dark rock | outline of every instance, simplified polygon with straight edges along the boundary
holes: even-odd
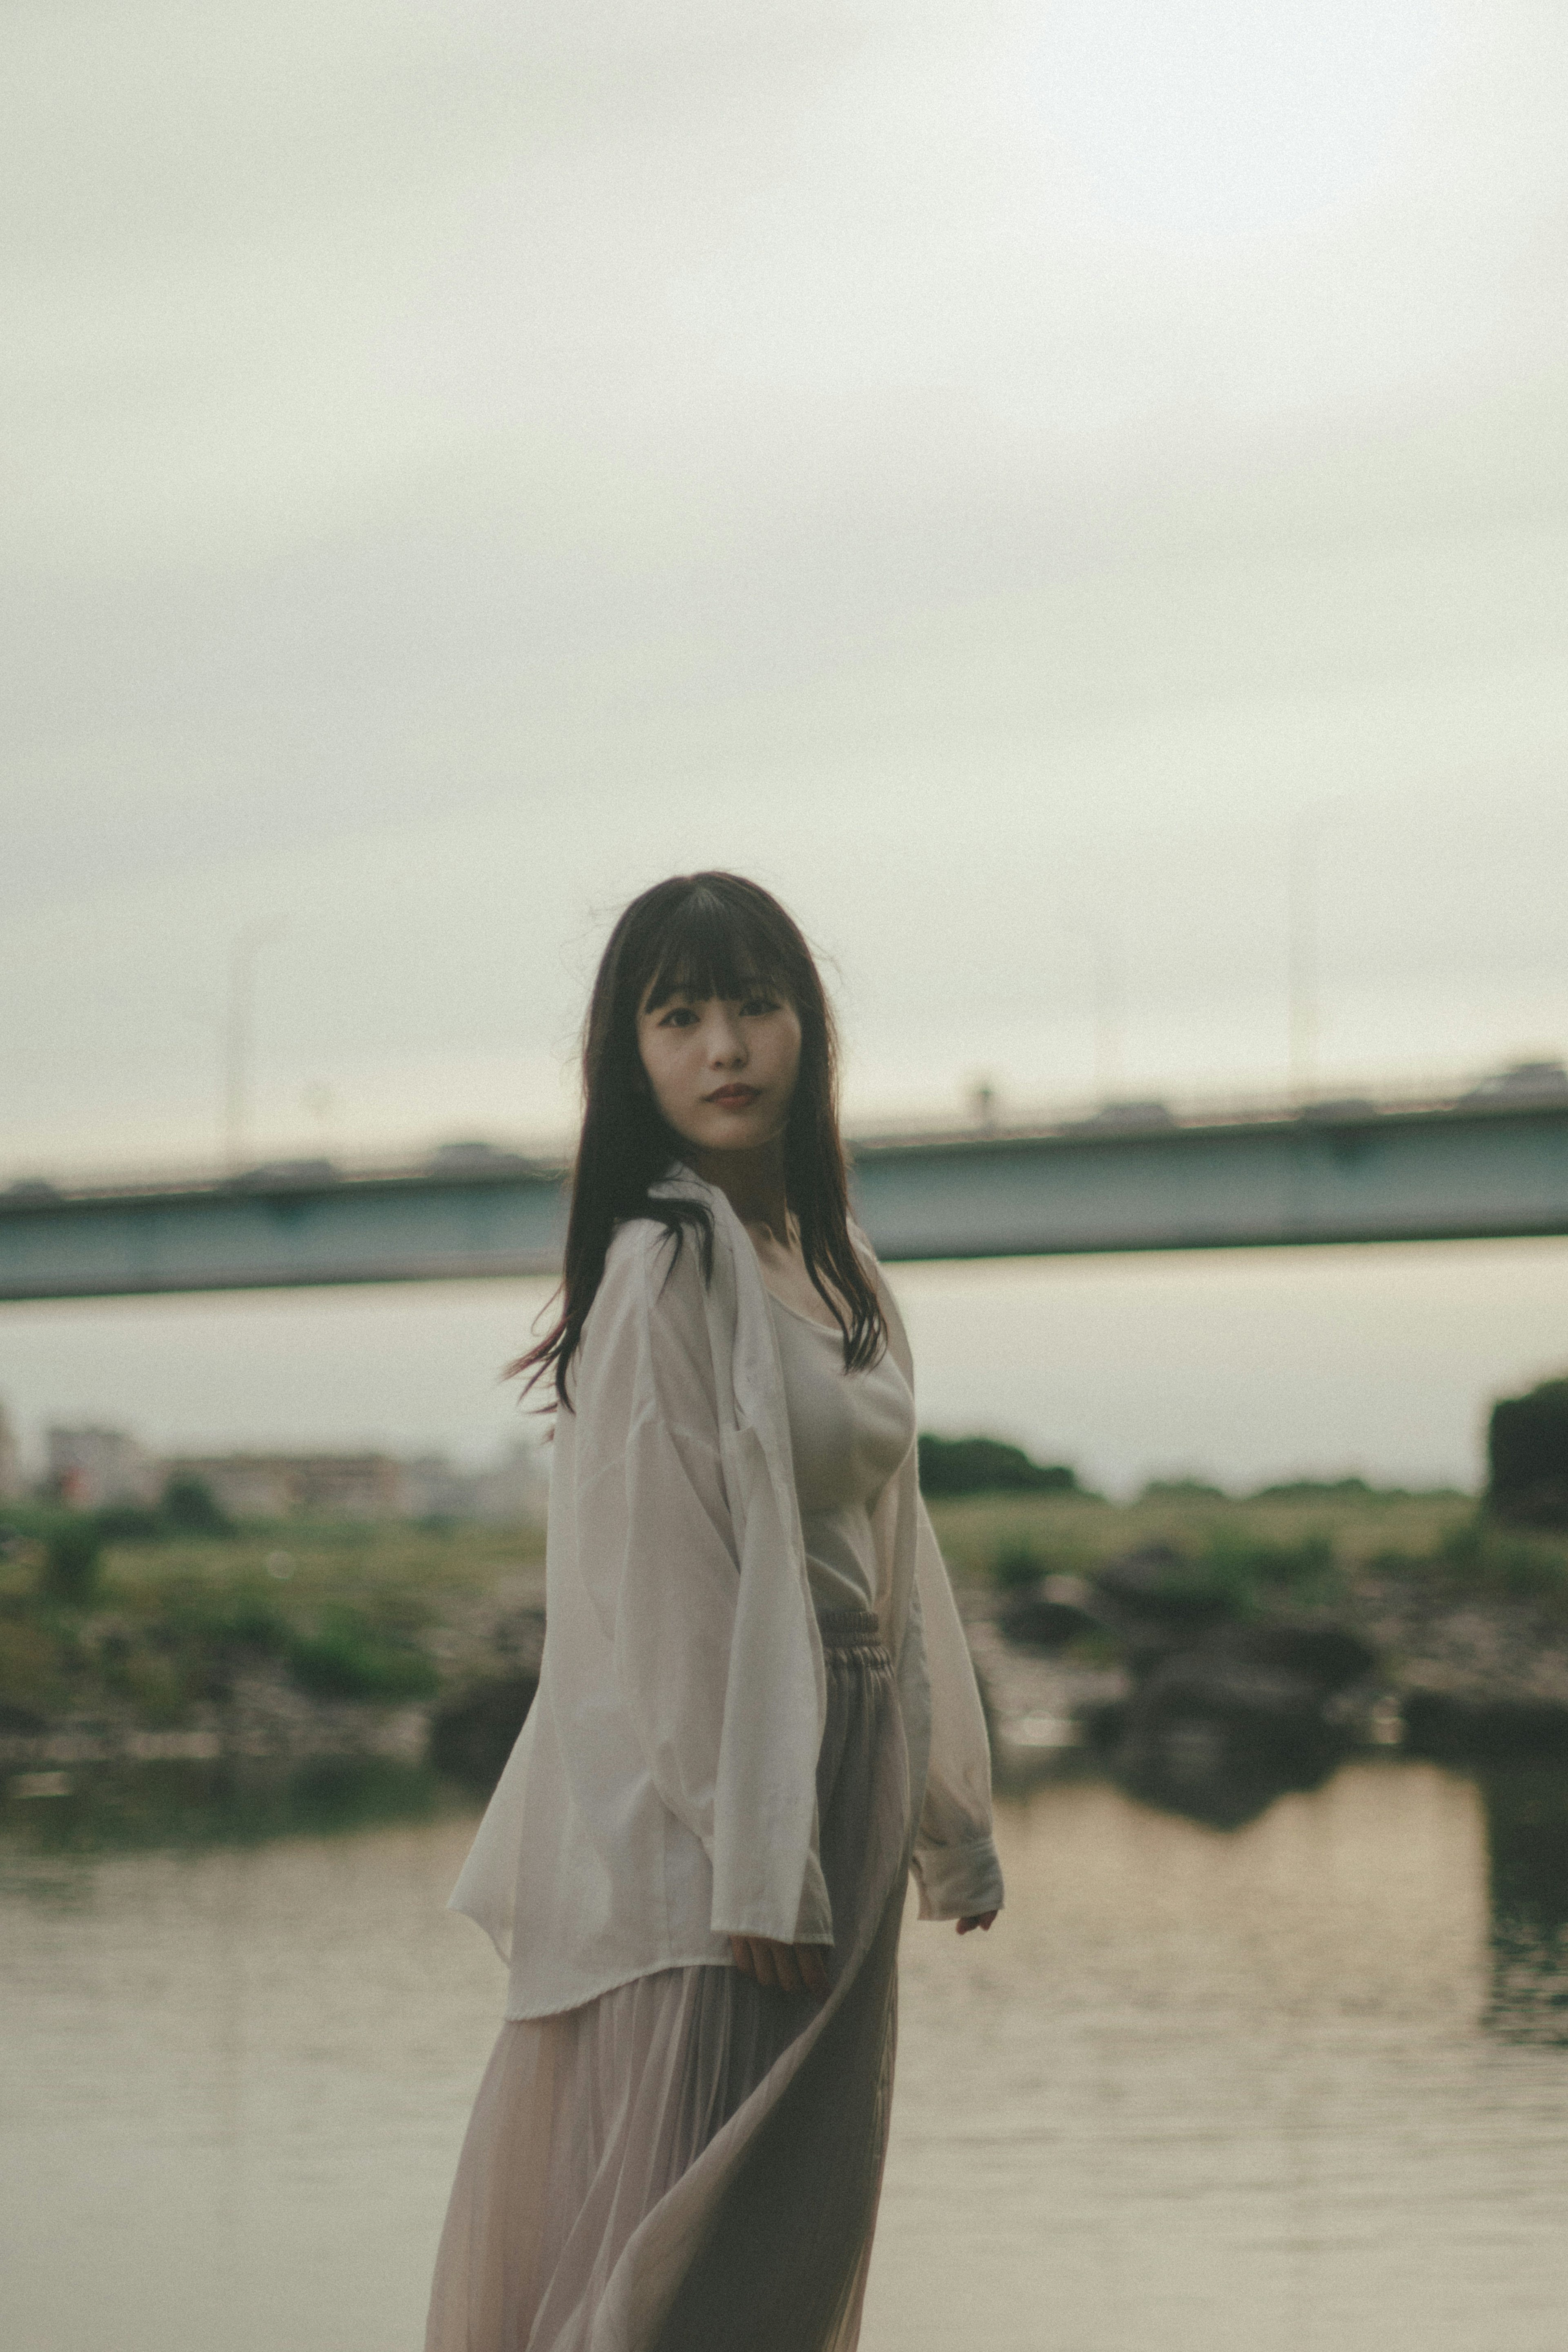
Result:
[[[1101,1567],[1092,1581],[1096,1601],[1110,1623],[1126,1633],[1135,1648],[1169,1646],[1174,1642],[1189,1640],[1234,1614],[1228,1597],[1192,1580],[1189,1564],[1169,1547],[1151,1544]]]
[[[1274,1624],[1218,1626],[1195,1643],[1167,1654],[1142,1678],[1127,1710],[1116,1752],[1117,1766],[1139,1794],[1221,1826],[1253,1818],[1281,1792],[1318,1786],[1346,1753],[1350,1741],[1333,1703],[1376,1668],[1375,1654],[1358,1636],[1339,1626]]]
[[[1406,1751],[1438,1761],[1503,1760],[1568,1757],[1568,1705],[1548,1700],[1482,1696],[1458,1692],[1416,1689],[1406,1693],[1403,1706]]]
[[[436,1769],[474,1787],[490,1790],[498,1780],[538,1690],[535,1675],[517,1674],[471,1685],[445,1701],[434,1715],[430,1729],[429,1759]]]
[[[1135,1748],[1159,1742],[1173,1721],[1200,1718],[1226,1727],[1226,1742],[1234,1753],[1280,1754],[1299,1749],[1315,1751],[1329,1728],[1323,1712],[1324,1693],[1315,1682],[1289,1671],[1223,1657],[1185,1652],[1169,1658],[1138,1687],[1130,1710],[1126,1738]]]
[[[998,1622],[1006,1638],[1020,1646],[1050,1653],[1059,1651],[1078,1636],[1099,1628],[1103,1623],[1103,1612],[1097,1609],[1093,1589],[1082,1579],[1063,1575],[1047,1576],[1010,1596],[998,1612]]]
[[[1275,1622],[1223,1626],[1207,1635],[1193,1654],[1204,1659],[1228,1662],[1236,1668],[1256,1670],[1259,1675],[1291,1675],[1314,1687],[1322,1700],[1333,1696],[1377,1669],[1378,1655],[1360,1635],[1339,1624]]]
[[[1281,1759],[1274,1755],[1239,1752],[1232,1726],[1216,1718],[1186,1716],[1166,1725],[1158,1747],[1143,1749],[1134,1759],[1117,1758],[1115,1771],[1124,1787],[1145,1802],[1219,1830],[1235,1830],[1259,1818],[1284,1794],[1309,1791],[1322,1785],[1343,1759],[1343,1746],[1326,1742],[1313,1754]]]

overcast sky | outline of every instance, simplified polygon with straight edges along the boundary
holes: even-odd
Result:
[[[257,926],[250,1146],[257,1155],[564,1131],[581,995],[613,908],[662,872],[724,862],[779,887],[833,962],[847,1034],[851,1118],[951,1114],[980,1072],[1019,1109],[1083,1094],[1280,1085],[1286,1072],[1286,882],[1292,840],[1314,845],[1322,1080],[1479,1069],[1568,1045],[1568,11],[1510,0],[1145,0],[768,6],[648,0],[545,12],[479,0],[277,0],[267,10],[46,0],[6,11],[0,91],[5,810],[0,848],[0,1174],[210,1156],[220,1139],[223,1011],[235,944]],[[1472,1461],[1479,1382],[1552,1353],[1517,1301],[1568,1322],[1568,1281],[1552,1249],[1511,1297],[1500,1258],[1412,1257],[1397,1278],[1491,1350],[1421,1459]],[[89,1321],[15,1318],[0,1384],[26,1420],[64,1390],[96,1410]],[[1232,1358],[1220,1279],[1104,1267],[1071,1280],[1165,1298],[1216,1380]],[[1312,1346],[1314,1389],[1257,1457],[1340,1446],[1327,1402],[1354,1355]],[[219,1376],[234,1309],[114,1311]],[[1240,1276],[1300,1336],[1333,1282],[1325,1260]],[[402,1426],[367,1371],[342,1426]],[[431,1431],[461,1436],[431,1384]]]

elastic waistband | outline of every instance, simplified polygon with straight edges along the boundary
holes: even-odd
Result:
[[[851,1610],[823,1612],[817,1620],[823,1652],[879,1651],[883,1649],[879,1619],[874,1612]]]

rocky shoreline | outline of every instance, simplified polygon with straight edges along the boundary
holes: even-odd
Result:
[[[203,1698],[178,1724],[151,1725],[129,1703],[100,1703],[35,1725],[0,1724],[0,1772],[17,1779],[64,1774],[76,1768],[163,1763],[213,1764],[228,1761],[289,1767],[326,1760],[382,1759],[407,1765],[432,1764],[476,1786],[498,1770],[532,1696],[544,1640],[541,1576],[525,1573],[503,1579],[490,1594],[447,1610],[424,1643],[435,1667],[437,1688],[431,1698],[379,1705],[372,1699],[328,1696],[303,1688],[276,1657],[255,1656],[225,1675],[223,1696]]]
[[[1209,1603],[1162,1589],[1163,1559],[1134,1554],[1088,1582],[1057,1576],[1009,1594],[974,1580],[958,1586],[959,1603],[990,1722],[998,1782],[1005,1787],[1068,1769],[1108,1768],[1152,1800],[1221,1822],[1249,1818],[1285,1787],[1312,1785],[1351,1753],[1414,1754],[1458,1764],[1568,1756],[1568,1615],[1538,1599],[1459,1591],[1409,1574],[1363,1572],[1330,1610],[1258,1614],[1242,1622]],[[97,1706],[40,1723],[0,1725],[0,1770],[12,1795],[58,1793],[74,1771],[156,1764],[237,1764],[287,1769],[329,1760],[376,1759],[434,1770],[477,1793],[493,1784],[533,1696],[544,1638],[542,1580],[536,1570],[503,1578],[490,1592],[449,1608],[424,1638],[439,1685],[431,1698],[384,1705],[303,1690],[277,1658],[247,1660],[179,1723],[150,1723],[129,1705]]]
[[[1284,1789],[1314,1785],[1354,1752],[1414,1755],[1461,1766],[1568,1759],[1568,1616],[1537,1599],[1435,1590],[1429,1578],[1364,1572],[1331,1609],[1262,1613],[1245,1621],[1197,1607],[1186,1624],[1128,1602],[1140,1562],[1135,1555],[1117,1595],[1114,1568],[1096,1591],[1060,1577],[1012,1596],[970,1587],[959,1598],[992,1728],[998,1780],[1019,1782],[1092,1759],[1154,1800],[1219,1822],[1249,1818]]]

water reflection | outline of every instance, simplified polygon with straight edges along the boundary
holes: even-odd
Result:
[[[1489,1907],[1490,1994],[1479,2005],[1480,2022],[1509,2040],[1568,2044],[1568,1773],[1558,1767],[1469,1776],[1364,1767],[1349,1774],[1333,1759],[1246,1769],[1195,1738],[1189,1748],[1176,1741],[1116,1779],[1144,1807],[1232,1832],[1276,1812],[1283,1796],[1314,1793],[1338,1776],[1336,1793],[1312,1818],[1340,1849],[1336,1901],[1325,1909],[1316,1854],[1270,1866],[1283,1882],[1300,1885],[1318,1947],[1331,1919],[1380,1922],[1371,1947],[1393,1961],[1407,2000],[1432,1949],[1463,1934],[1483,1888]],[[376,1826],[471,1813],[473,1797],[425,1767],[382,1758],[318,1759],[291,1769],[233,1759],[14,1773],[0,1788],[0,1885],[6,1858],[261,1845],[278,1838],[343,1838]],[[1171,1843],[1119,1807],[1092,1759],[1078,1759],[1002,1791],[1056,1846],[1065,1901],[1088,1885],[1116,1885],[1113,1906],[1126,1905],[1129,1889],[1064,1857],[1076,1842],[1070,1823],[1093,1821],[1102,1835],[1107,1802],[1118,1819],[1115,1844],[1125,1858]],[[1346,1897],[1345,1855],[1380,1855],[1373,1878]],[[1424,1810],[1439,1786],[1451,1818],[1434,1843]],[[1361,1802],[1375,1809],[1375,1834],[1352,1823],[1346,1808]],[[1269,1836],[1272,1843],[1299,1815],[1284,1810]],[[1364,1961],[1350,1971],[1364,1984]]]
[[[1143,1805],[1106,1779],[1068,1774],[1003,1802],[998,1817],[1010,1906],[989,1939],[911,1925],[904,1939],[898,2099],[862,2352],[1322,2352],[1558,2351],[1568,2287],[1568,2060],[1561,2042],[1568,1780],[1513,1775],[1479,1781],[1433,1764],[1360,1761],[1228,1832]],[[114,2344],[117,2352],[381,2352],[418,2344],[429,2264],[460,2134],[503,1999],[503,1975],[476,1930],[442,1912],[474,1818],[423,1777],[380,1769],[243,1785],[186,1767],[131,1795],[103,1783],[10,1801],[0,1852],[0,1984],[11,2076],[0,2118],[0,2236],[12,2339],[39,2352]]]
[[[1521,1770],[1489,1776],[1482,1783],[1488,1832],[1492,1974],[1487,2023],[1508,2040],[1568,2045],[1568,1776],[1558,1770]]]
[[[1145,1803],[1220,1830],[1237,1830],[1263,1816],[1284,1795],[1321,1789],[1344,1759],[1345,1744],[1328,1725],[1313,1724],[1311,1735],[1290,1745],[1275,1740],[1243,1742],[1233,1727],[1208,1716],[1183,1715],[1159,1725],[1155,1735],[1124,1746],[1116,1775],[1128,1790]]]
[[[199,1763],[167,1761],[16,1772],[0,1786],[0,1852],[61,1853],[260,1844],[279,1837],[342,1835],[381,1822],[421,1818],[470,1804],[428,1768],[387,1758],[315,1759],[287,1769],[267,1759],[225,1759]]]

